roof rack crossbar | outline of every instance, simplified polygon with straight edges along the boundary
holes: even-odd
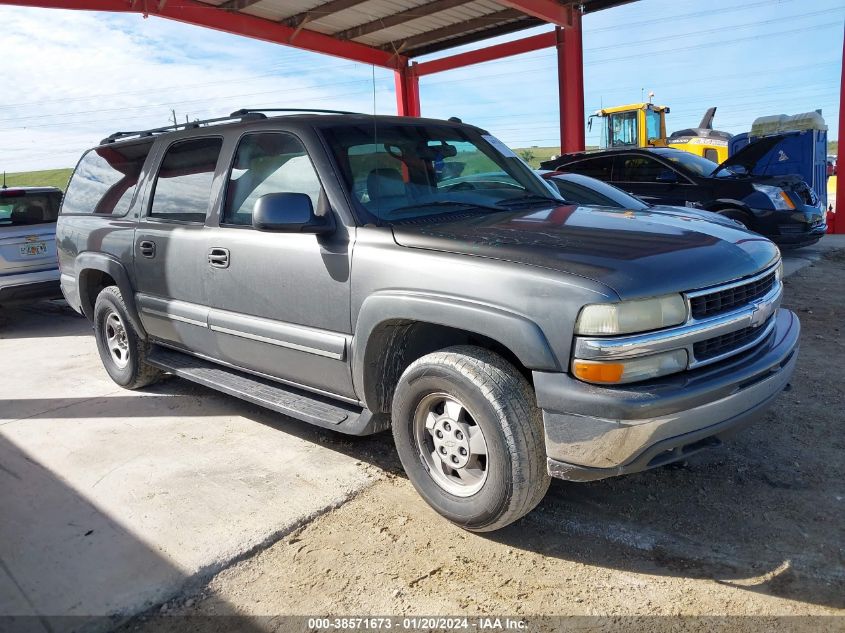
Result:
[[[133,137],[144,138],[167,132],[177,131],[183,129],[194,129],[202,126],[236,120],[253,120],[266,118],[266,116],[259,111],[239,111],[229,116],[193,121],[144,130],[126,131],[122,131],[116,132],[105,138],[99,143],[102,145],[108,144],[122,139]]]

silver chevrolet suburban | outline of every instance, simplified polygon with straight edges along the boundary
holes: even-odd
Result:
[[[411,483],[438,513],[470,531],[495,531],[528,513],[544,496],[552,476],[581,482],[636,472],[676,461],[719,442],[725,434],[754,419],[788,383],[796,362],[800,323],[792,312],[780,308],[782,267],[776,246],[728,220],[714,222],[694,214],[569,205],[495,136],[462,122],[339,113],[285,113],[243,110],[224,118],[153,130],[115,133],[82,157],[69,184],[57,225],[62,286],[67,302],[91,320],[104,367],[117,384],[135,390],[168,372],[325,428],[358,436],[392,428],[396,447]]]

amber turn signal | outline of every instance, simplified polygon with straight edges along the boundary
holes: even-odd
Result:
[[[621,379],[624,372],[624,365],[619,363],[606,363],[575,360],[573,364],[574,372],[577,377],[582,380],[595,383],[618,383]]]

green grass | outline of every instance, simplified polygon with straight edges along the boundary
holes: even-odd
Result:
[[[560,147],[530,147],[528,148],[513,148],[514,152],[528,162],[531,167],[535,168],[539,168],[539,163],[548,160],[554,155],[561,154]]]
[[[64,191],[73,169],[71,168],[58,169],[16,173],[10,173],[6,174],[6,183],[8,187],[23,186],[51,186],[56,187]]]

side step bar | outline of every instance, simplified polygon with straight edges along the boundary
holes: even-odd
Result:
[[[311,424],[351,435],[367,435],[387,429],[390,423],[384,414],[374,415],[368,410],[359,408],[293,387],[217,364],[189,354],[154,344],[147,360],[149,364],[172,374]]]

